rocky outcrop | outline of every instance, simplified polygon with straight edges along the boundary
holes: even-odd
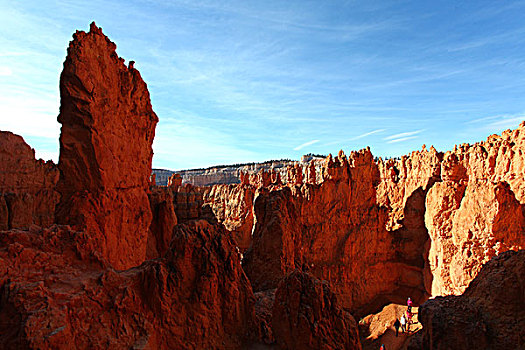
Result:
[[[461,294],[483,266],[491,257],[508,250],[525,249],[525,208],[524,204],[525,170],[525,126],[523,122],[518,129],[505,131],[501,136],[492,135],[486,141],[471,145],[463,145],[444,154],[441,165],[442,181],[431,188],[426,199],[425,223],[431,238],[431,243],[428,257],[432,276],[432,295]]]
[[[164,255],[167,251],[173,237],[173,231],[178,222],[174,207],[174,199],[172,191],[168,188],[164,187],[157,187],[153,186],[148,196],[152,214],[153,214],[151,223],[148,234],[146,257],[148,259],[156,258]]]
[[[377,203],[376,188],[380,181],[380,173],[369,150],[351,153],[348,158],[342,153],[334,159],[329,155],[322,170],[324,180],[320,185],[304,184],[300,186],[288,186],[272,191],[262,188],[256,197],[254,206],[255,220],[252,246],[246,254],[243,265],[256,291],[275,288],[281,279],[296,268],[307,266],[312,274],[321,279],[328,280],[343,305],[359,315],[366,314],[390,302],[403,303],[408,293],[416,301],[423,301],[428,295],[424,282],[425,263],[422,253],[428,237],[426,231],[401,232],[387,230],[388,210]],[[411,259],[399,253],[404,244],[412,246],[419,257]]]
[[[178,186],[171,189],[173,193],[174,201],[174,209],[179,222],[184,222],[192,220],[204,218],[205,216],[209,214],[210,209],[203,206],[204,204],[204,198],[205,188],[193,186],[189,184],[182,186]]]
[[[254,313],[251,287],[240,265],[240,257],[224,229],[201,220],[178,226],[174,233],[173,244],[164,257],[146,262],[140,266],[123,272],[117,272],[111,268],[103,268],[107,264],[96,255],[96,242],[91,235],[56,226],[34,231],[8,231],[0,235],[0,342],[3,348],[22,348],[85,349],[114,347],[119,348],[176,349],[188,348],[201,349],[207,348],[222,349],[240,348],[253,325]]]
[[[253,243],[243,263],[256,291],[274,288],[282,277],[297,267],[308,265],[315,276],[330,281],[344,305],[357,314],[371,312],[388,303],[401,303],[410,295],[417,303],[432,295],[460,294],[477,274],[484,263],[493,256],[504,251],[523,249],[525,245],[525,216],[523,201],[525,177],[524,155],[525,123],[517,129],[489,137],[487,141],[472,145],[463,145],[447,153],[439,153],[433,147],[412,153],[397,160],[373,161],[370,152],[353,153],[348,160],[343,156],[327,159],[321,172],[323,180],[316,185],[304,184],[305,180],[288,183],[285,187],[262,188],[255,197]],[[295,169],[290,169],[290,178],[294,177]]]
[[[62,196],[57,212],[58,223],[75,225],[78,229],[85,229],[96,241],[102,255],[117,269],[124,269],[140,264],[146,257],[147,232],[151,221],[151,213],[147,193],[151,171],[152,144],[158,119],[152,109],[147,88],[138,71],[131,66],[126,67],[115,51],[116,45],[108,39],[93,22],[89,33],[76,31],[69,47],[60,81],[61,105],[58,120],[62,125],[60,140],[60,178],[57,187]]]
[[[54,190],[58,180],[59,172],[55,165],[50,160],[46,163],[35,159],[35,152],[21,137],[10,132],[0,131],[0,230],[6,230],[16,228],[28,229],[31,225],[48,226],[55,222],[55,207],[59,199],[59,194]]]
[[[334,293],[332,293],[327,282],[322,282],[309,274],[296,270],[281,281],[276,291],[272,315],[272,323],[273,331],[277,344],[283,349],[361,349],[356,321],[349,313],[341,308]]]
[[[231,232],[235,242],[243,253],[251,244],[251,237],[254,219],[253,216],[253,204],[256,188],[249,185],[216,185],[208,188],[204,195],[203,202],[210,206],[216,218],[220,222]]]
[[[465,291],[463,295],[457,296],[437,297],[426,302],[419,309],[419,321],[423,324],[422,337],[422,349],[513,349],[522,348],[525,344],[525,287],[524,283],[525,269],[525,250],[516,251],[509,251],[492,258],[481,270]]]

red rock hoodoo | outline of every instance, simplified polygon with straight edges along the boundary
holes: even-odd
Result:
[[[62,125],[60,141],[60,157],[59,161],[60,177],[57,187],[62,196],[57,212],[58,222],[84,229],[95,239],[102,255],[117,269],[123,269],[138,265],[145,260],[147,235],[152,216],[147,196],[152,158],[152,144],[158,119],[152,109],[148,90],[138,71],[131,67],[126,67],[115,51],[116,45],[107,38],[93,22],[88,33],[76,31],[69,47],[60,81],[61,105],[58,120]]]

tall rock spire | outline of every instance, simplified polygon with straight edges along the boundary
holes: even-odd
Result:
[[[93,22],[89,32],[78,31],[73,35],[60,79],[61,106],[58,120],[61,124],[59,169],[61,173],[57,188],[62,196],[57,212],[58,223],[74,225],[85,230],[96,239],[101,255],[117,269],[125,269],[139,264],[145,259],[147,232],[152,218],[147,193],[153,153],[152,144],[158,119],[152,108],[148,89],[139,72],[130,64],[127,68],[123,59],[118,57],[115,44],[109,40]]]

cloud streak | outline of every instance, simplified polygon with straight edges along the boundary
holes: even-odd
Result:
[[[317,140],[313,140],[302,144],[294,148],[293,150],[297,151],[302,149],[306,147],[314,144],[319,142],[321,140],[315,139]]]
[[[396,134],[383,138],[383,140],[389,140],[398,139],[414,135],[416,135],[425,130],[422,129],[420,130],[418,130],[409,132],[405,132]]]
[[[386,131],[386,129],[377,129],[357,136],[350,139],[352,141],[361,139],[374,134],[379,133]]]
[[[419,136],[412,136],[408,137],[405,137],[394,139],[386,142],[390,144],[395,143],[401,142],[417,138]]]

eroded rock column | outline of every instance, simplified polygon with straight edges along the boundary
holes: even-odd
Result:
[[[139,264],[145,259],[147,235],[152,216],[147,194],[153,152],[151,147],[158,119],[151,106],[148,89],[139,72],[133,68],[133,62],[126,66],[123,59],[118,57],[115,46],[93,22],[89,32],[77,31],[70,43],[60,80],[61,106],[58,120],[61,124],[59,169],[61,173],[58,185],[62,198],[57,210],[57,221],[62,224],[70,224],[86,230],[96,240],[100,255],[118,269],[125,269]]]

